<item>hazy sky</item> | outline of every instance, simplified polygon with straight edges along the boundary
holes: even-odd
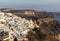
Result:
[[[33,9],[45,11],[49,11],[60,12],[60,0],[0,0],[0,8],[12,8],[25,9]]]

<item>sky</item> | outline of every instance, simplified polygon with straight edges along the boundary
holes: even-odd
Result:
[[[24,9],[33,9],[42,11],[55,12],[60,12],[60,0],[0,0],[0,8],[11,8]]]

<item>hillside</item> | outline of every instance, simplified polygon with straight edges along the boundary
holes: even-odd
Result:
[[[30,41],[60,41],[60,22],[56,21],[55,19],[51,18],[48,17],[48,18],[41,19],[37,20],[37,24],[40,26],[37,28],[32,29],[32,32],[31,30],[27,36]]]
[[[12,38],[12,39],[17,38],[17,40],[22,39],[23,40],[24,38],[27,38],[29,41],[60,41],[60,22],[54,19],[54,13],[53,12],[45,12],[45,11],[35,11],[35,10],[14,10],[14,9],[1,9],[2,12],[0,12],[0,29],[3,29],[5,32],[6,30],[9,31],[8,33],[10,33],[10,36],[9,37],[11,36],[10,40]],[[3,13],[2,12],[3,12]],[[0,34],[1,34],[1,33]],[[12,35],[11,35],[12,34]],[[11,40],[10,41],[11,41]]]
[[[25,35],[26,36],[28,31],[30,31],[33,27],[34,29],[35,25],[33,21],[32,20],[28,20],[24,18],[19,17],[11,13],[8,13],[0,12],[0,39],[2,39],[2,41],[8,41],[6,40],[13,41],[15,37],[18,39],[23,39],[25,37],[26,39]],[[8,31],[8,37],[7,35],[6,31],[7,33]]]

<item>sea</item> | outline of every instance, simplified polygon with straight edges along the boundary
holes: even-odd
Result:
[[[56,16],[55,19],[58,21],[60,21],[60,16]]]

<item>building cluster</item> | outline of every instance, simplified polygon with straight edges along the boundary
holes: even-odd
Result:
[[[35,25],[34,22],[32,20],[26,20],[25,18],[22,18],[17,16],[10,13],[4,13],[4,12],[0,12],[0,29],[1,31],[0,31],[0,38],[2,38],[1,40],[6,41],[9,40],[9,41],[14,41],[14,38],[16,38],[18,41],[22,39],[22,41],[26,40],[27,41],[28,39],[26,38],[26,35],[27,35],[28,31],[29,31],[36,26]],[[2,36],[4,37],[5,36],[6,38],[2,38]],[[8,32],[6,33],[6,32]],[[1,36],[1,35],[3,35]],[[3,33],[3,34],[2,33]],[[7,36],[7,37],[6,36]]]
[[[5,41],[5,40],[8,41],[9,35],[9,33],[8,32],[3,30],[4,29],[0,29],[0,41]],[[4,40],[2,40],[2,39],[3,39]]]

